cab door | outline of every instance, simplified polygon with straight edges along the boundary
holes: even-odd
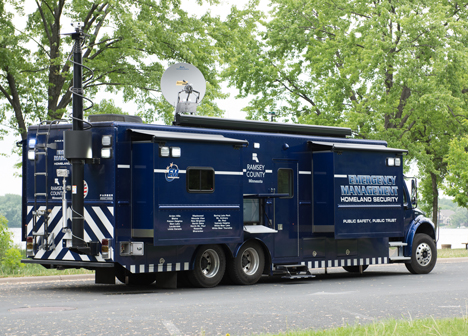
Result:
[[[295,257],[299,257],[299,228],[298,205],[298,162],[289,160],[274,160],[275,164],[277,180],[277,188],[276,192],[279,194],[286,194],[289,196],[274,198],[274,216],[275,228],[278,232],[275,236],[275,246],[274,255],[276,258]]]

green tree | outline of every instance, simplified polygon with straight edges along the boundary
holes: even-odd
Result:
[[[2,259],[5,254],[7,250],[11,248],[13,244],[11,231],[8,230],[8,221],[4,216],[0,214],[0,260],[3,260]]]
[[[450,148],[445,158],[445,161],[448,165],[448,170],[449,172],[446,179],[445,191],[449,196],[453,196],[456,203],[461,207],[468,208],[468,137],[464,136],[452,140],[450,144]]]
[[[7,194],[4,196],[0,196],[0,214],[6,218],[8,222],[9,227],[21,228],[21,196],[13,194]]]
[[[247,37],[239,37],[239,43],[232,48],[234,56],[224,74],[231,84],[238,88],[241,96],[255,95],[247,110],[250,118],[267,120],[267,112],[275,111],[280,118],[297,122],[352,127],[355,137],[387,140],[391,146],[408,148],[410,152],[409,160],[416,159],[423,177],[430,180],[428,188],[422,188],[423,196],[432,209],[438,209],[438,191],[447,171],[447,164],[442,160],[448,150],[448,142],[465,130],[461,122],[467,115],[466,81],[468,60],[467,27],[467,7],[458,3],[442,0],[420,1],[382,1],[340,0],[331,2],[327,0],[273,0],[269,20],[260,21],[260,27]],[[433,211],[433,221],[437,221],[437,211]]]
[[[461,226],[462,225],[466,226],[468,223],[468,210],[464,208],[458,208],[455,212],[451,217],[451,224],[456,226],[457,227]]]
[[[25,130],[29,124],[42,120],[62,119],[72,99],[70,88],[72,84],[72,63],[67,61],[72,47],[71,37],[60,34],[72,30],[63,25],[72,21],[84,22],[84,31],[88,36],[83,47],[83,63],[94,71],[94,78],[89,71],[84,70],[84,81],[85,96],[93,98],[101,87],[114,95],[119,95],[125,101],[132,101],[138,105],[138,112],[148,123],[159,118],[169,121],[169,108],[160,95],[160,79],[168,64],[178,62],[192,63],[199,68],[209,82],[208,91],[199,109],[200,114],[220,116],[222,112],[213,101],[217,98],[224,97],[221,93],[216,68],[219,56],[212,36],[217,34],[216,27],[221,24],[219,18],[213,17],[208,13],[198,17],[184,10],[179,0],[143,0],[139,1],[123,0],[74,1],[56,0],[38,0],[34,2],[36,9],[30,16],[24,17],[24,7],[31,2],[16,0],[0,0],[0,104],[0,119],[2,123],[16,130],[25,139]],[[26,21],[26,27],[22,30],[12,22],[15,15],[17,22]],[[10,11],[4,6],[7,1],[9,5]],[[211,5],[217,0],[207,0]],[[196,4],[202,4],[203,0],[197,0]]]

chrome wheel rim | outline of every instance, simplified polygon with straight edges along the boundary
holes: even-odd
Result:
[[[258,270],[260,262],[260,260],[258,252],[253,248],[249,247],[243,252],[241,260],[242,265],[242,269],[245,274],[250,276],[255,274]]]
[[[430,247],[427,243],[422,243],[417,246],[416,251],[416,260],[418,264],[422,266],[426,266],[431,262],[432,256],[432,251]]]
[[[210,249],[207,249],[202,255],[200,261],[200,268],[205,277],[210,278],[212,278],[218,274],[220,266],[220,262],[219,255],[214,250]]]

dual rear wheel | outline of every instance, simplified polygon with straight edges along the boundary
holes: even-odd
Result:
[[[188,277],[191,284],[196,287],[214,287],[220,283],[225,273],[225,271],[233,283],[240,285],[251,285],[256,283],[260,278],[263,272],[265,259],[264,253],[262,247],[256,241],[247,241],[240,249],[236,257],[227,259],[223,250],[219,245],[209,245],[201,246],[197,252],[194,259],[194,269],[189,273]]]

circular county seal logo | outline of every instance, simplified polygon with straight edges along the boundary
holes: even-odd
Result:
[[[165,178],[168,182],[172,182],[173,180],[178,179],[179,169],[177,165],[172,163],[171,162],[170,166],[166,167],[166,171]]]

